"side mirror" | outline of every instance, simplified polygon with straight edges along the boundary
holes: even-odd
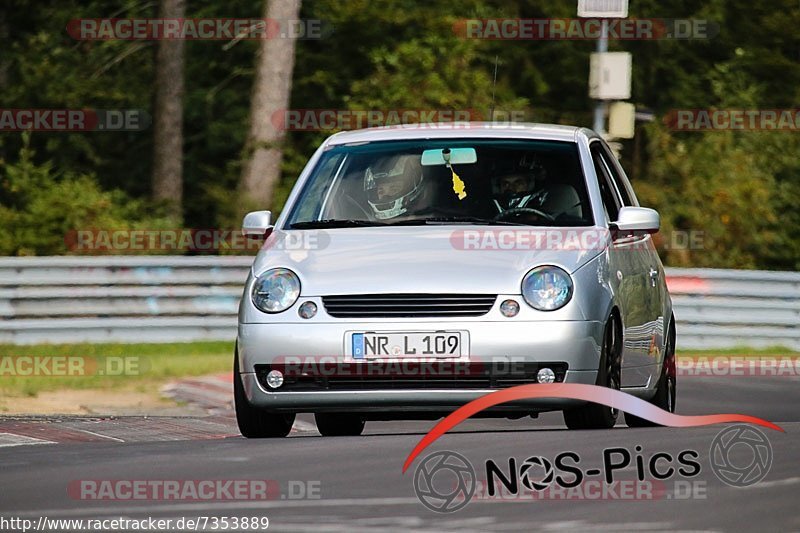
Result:
[[[616,222],[612,223],[612,226],[621,232],[627,233],[632,232],[657,233],[660,228],[660,216],[657,211],[648,208],[638,207],[623,207],[620,211]]]
[[[245,215],[242,225],[242,234],[245,236],[254,236],[263,237],[273,226],[271,222],[271,211],[254,211]]]

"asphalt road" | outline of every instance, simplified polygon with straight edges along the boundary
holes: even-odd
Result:
[[[695,531],[800,531],[800,446],[797,439],[800,434],[800,379],[793,377],[691,377],[680,382],[678,412],[684,414],[741,413],[763,417],[784,427],[786,434],[764,429],[774,452],[770,471],[763,480],[744,489],[725,485],[710,468],[709,451],[713,439],[725,426],[684,429],[630,429],[621,425],[610,431],[566,431],[558,414],[547,414],[536,420],[471,420],[431,445],[404,475],[401,470],[404,459],[434,422],[368,422],[365,436],[354,438],[322,438],[310,427],[311,418],[301,417],[300,429],[286,439],[257,441],[222,435],[197,439],[187,433],[181,440],[155,442],[140,431],[141,438],[0,447],[0,517],[91,519],[119,517],[138,518],[269,517],[269,530],[288,531],[489,531],[628,531],[690,530]],[[675,457],[685,450],[696,450],[701,471],[691,478],[676,475],[636,497],[612,490],[602,499],[597,499],[601,476],[587,477],[588,482],[571,493],[555,491],[546,499],[517,498],[514,502],[475,496],[463,509],[446,514],[429,511],[416,497],[413,486],[415,468],[431,452],[449,450],[468,458],[480,480],[486,477],[485,460],[492,459],[506,472],[510,456],[521,464],[531,455],[554,459],[562,452],[577,452],[582,469],[601,467],[604,448],[625,447],[635,456],[638,444],[646,466],[653,453],[666,452]],[[81,499],[74,486],[84,480],[239,480],[270,480],[269,500],[251,501],[240,499],[208,502],[149,500],[101,501]],[[744,444],[737,444],[729,457],[736,467],[752,462],[752,451]],[[615,471],[616,479],[631,484],[636,477],[635,458],[629,468]],[[187,419],[183,424],[208,423],[202,419]],[[102,421],[94,429],[102,435]]]

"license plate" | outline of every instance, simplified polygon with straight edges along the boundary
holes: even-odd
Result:
[[[461,357],[461,332],[427,332],[395,333],[365,332],[365,333],[352,333],[352,355],[354,359],[376,358],[383,357]]]

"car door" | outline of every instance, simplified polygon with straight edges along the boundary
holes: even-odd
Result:
[[[640,235],[612,233],[612,241],[609,251],[609,273],[620,307],[623,329],[623,337],[621,381],[623,387],[636,387],[645,386],[650,378],[652,361],[650,354],[652,338],[651,310],[653,293],[649,276],[649,256],[644,239],[650,237]],[[620,191],[619,185],[615,182],[613,161],[608,160],[607,148],[598,140],[589,145],[606,214],[607,221],[611,228],[617,219],[620,209],[626,205],[634,205],[628,190]]]
[[[665,341],[664,325],[666,322],[665,317],[668,307],[667,303],[668,295],[664,274],[664,270],[651,235],[642,235],[638,249],[643,263],[647,270],[647,279],[649,286],[647,293],[648,311],[651,338],[648,356],[650,365],[654,365],[654,377],[657,378],[659,368],[657,364],[661,360],[660,353]],[[639,205],[629,181],[617,159],[613,156],[607,146],[603,145],[603,158],[609,168],[612,180],[620,193],[624,205],[635,206]]]

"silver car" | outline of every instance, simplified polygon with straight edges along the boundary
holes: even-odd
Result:
[[[359,435],[367,420],[438,418],[473,399],[505,387],[534,383],[582,383],[619,389],[675,412],[675,324],[663,269],[651,239],[661,223],[657,211],[640,207],[626,175],[602,138],[588,128],[529,124],[472,124],[383,128],[338,133],[328,138],[310,159],[275,223],[267,211],[251,212],[244,218],[243,233],[267,240],[254,261],[240,305],[234,372],[235,405],[239,428],[245,437],[287,436],[297,413],[313,413],[322,435]],[[602,405],[562,399],[538,399],[497,406],[483,415],[515,418],[560,409],[569,429],[613,428],[618,411]],[[628,426],[644,426],[650,422],[625,414]]]

